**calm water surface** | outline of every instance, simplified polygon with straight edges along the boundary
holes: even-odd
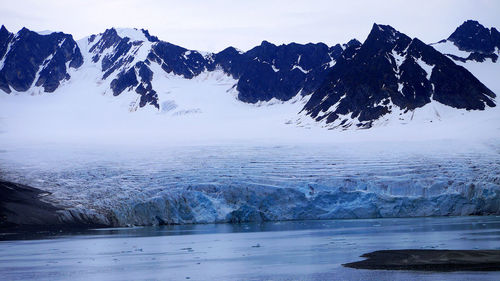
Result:
[[[389,249],[500,249],[500,217],[456,217],[272,222],[234,225],[220,224],[103,229],[68,233],[38,233],[27,236],[5,233],[0,235],[0,280],[289,280],[500,280],[500,273],[457,272],[449,273],[432,272],[359,270],[341,267],[343,263],[360,260],[359,256],[370,251]],[[369,145],[331,146],[199,147],[180,149],[141,149],[134,151],[95,150],[56,147],[7,149],[0,154],[0,178],[27,184],[52,192],[51,200],[86,210],[120,213],[171,190],[186,190],[194,186],[207,185],[230,188],[236,186],[282,188],[293,188],[305,193],[340,189],[379,193],[389,196],[431,196],[444,193],[466,192],[470,189],[498,190],[500,183],[500,150],[498,146],[466,146],[446,142],[438,144]],[[218,209],[233,207],[221,203]]]
[[[8,240],[20,237],[3,233],[0,245],[0,274],[2,280],[210,280],[436,280],[500,280],[500,272],[454,272],[450,273],[403,271],[363,270],[345,268],[340,264],[358,260],[360,255],[367,252],[384,249],[500,249],[500,216],[484,217],[461,217],[394,219],[300,221],[234,225],[226,224],[103,229],[93,230],[77,233],[60,233],[56,235],[40,233],[23,240]]]

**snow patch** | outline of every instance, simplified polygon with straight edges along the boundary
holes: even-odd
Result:
[[[115,28],[116,31],[119,37],[123,38],[127,37],[132,41],[148,41],[148,40],[142,31],[142,30],[135,28]]]
[[[398,83],[398,92],[402,93],[402,90],[404,86],[403,83],[399,82]]]
[[[16,41],[17,40],[11,40],[13,41],[9,42],[8,47],[7,45],[6,51],[4,55],[0,60],[0,70],[3,69],[4,65],[5,65],[5,61],[7,57],[9,54],[10,50],[12,46]]]
[[[427,74],[426,76],[427,80],[430,80],[433,68],[434,68],[434,65],[430,65],[428,64],[420,58],[419,57],[416,61],[417,63]]]
[[[393,50],[392,49],[391,53],[394,58],[396,63],[396,64],[397,69],[398,73],[401,66],[406,59],[406,57],[399,54],[397,51]]]
[[[470,53],[469,52],[460,50],[454,43],[448,40],[443,41],[445,42],[431,43],[430,45],[438,51],[442,53],[443,54],[449,54],[464,58],[468,57]]]
[[[34,31],[40,35],[49,35],[53,33],[55,33],[58,31],[45,30],[41,30],[43,31]]]
[[[331,113],[337,110],[338,107],[344,98],[346,98],[347,94],[344,94],[344,95],[340,97],[338,101],[327,109],[326,110],[322,110],[318,115],[318,117],[321,117]],[[327,96],[325,96],[323,100],[324,101],[329,97]]]
[[[310,72],[310,70],[304,70],[301,66],[297,65],[294,65],[291,70],[298,69],[304,73],[306,74]]]

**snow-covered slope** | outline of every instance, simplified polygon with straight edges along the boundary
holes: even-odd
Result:
[[[306,105],[303,112],[318,121],[331,128],[367,128],[397,122],[407,123],[412,121],[417,111],[419,116],[429,113],[422,120],[432,121],[441,119],[440,114],[434,111],[438,105],[441,111],[446,111],[475,110],[483,110],[495,106],[495,93],[483,85],[477,78],[445,56],[416,38],[412,39],[389,26],[375,24],[365,42],[359,47],[343,55]]]
[[[436,43],[430,44],[435,49],[451,58],[459,65],[463,66],[495,93],[500,93],[500,82],[498,78],[500,71],[500,62],[498,59],[500,55],[500,33],[494,28],[488,29],[476,21],[466,21],[453,32],[449,37]]]
[[[47,35],[42,35],[24,28],[15,34],[11,33],[2,25],[0,29],[0,90],[8,94],[13,90],[16,91],[38,90],[50,93],[54,91],[60,86],[61,82],[71,79],[68,70],[79,68],[83,62],[82,55],[76,43],[73,39],[71,35],[62,33],[51,33]]]
[[[454,60],[437,66],[435,58],[424,53],[428,51],[435,56],[442,56],[417,39],[412,39],[387,26],[374,25],[376,43],[362,44],[355,40],[347,44],[330,47],[323,44],[292,44],[277,46],[265,41],[246,53],[231,47],[216,54],[189,50],[160,40],[145,30],[135,29],[109,29],[100,34],[90,36],[76,42],[67,58],[76,61],[81,51],[81,65],[71,64],[71,60],[60,64],[52,63],[41,55],[42,65],[54,65],[66,77],[58,81],[53,93],[47,93],[42,87],[13,88],[11,94],[0,94],[0,137],[4,143],[38,142],[119,143],[195,143],[240,141],[323,142],[343,142],[397,139],[496,138],[499,134],[499,112],[490,93],[474,80],[475,76],[494,93],[500,92],[496,76],[499,64],[487,59],[483,62]],[[373,64],[374,69],[388,66],[387,73],[376,77],[375,88],[359,95],[341,94],[335,103],[328,91],[317,89],[335,74],[336,69],[346,69],[345,65],[363,49],[376,52],[392,44],[398,45],[380,57],[380,65]],[[14,35],[2,27],[6,46],[0,46],[1,64],[7,57],[9,43]],[[459,94],[441,92],[440,98],[432,94],[436,85],[444,89],[449,85],[461,85]],[[366,131],[344,132],[324,129],[359,126],[372,129]],[[439,52],[447,53],[441,47],[451,48],[447,42],[433,45]],[[314,104],[320,105],[318,115],[313,119],[310,114]],[[457,69],[455,63],[466,67],[474,76]],[[438,70],[447,73],[446,79],[436,80]],[[69,37],[61,33],[41,36],[46,40],[56,36]],[[346,73],[355,82],[362,76]],[[339,116],[335,121],[329,122],[327,116]],[[389,108],[390,112],[380,112],[375,109]],[[456,73],[464,76],[456,82]],[[366,104],[361,96],[370,97]],[[466,101],[460,98],[470,93]],[[394,42],[396,33],[402,35]]]
[[[38,86],[0,95],[0,171],[6,171],[2,179],[27,184],[53,193],[45,199],[64,208],[60,213],[61,222],[81,221],[111,225],[151,225],[169,223],[237,222],[241,221],[491,214],[499,214],[498,141],[500,137],[500,109],[489,105],[474,77],[495,93],[499,92],[497,63],[452,61],[417,39],[411,39],[388,27],[375,25],[375,43],[365,45],[355,41],[343,47],[318,44],[275,46],[268,41],[245,53],[231,47],[217,54],[202,53],[161,41],[143,30],[114,29],[80,40],[76,46],[82,53],[82,65],[63,68],[71,79],[62,79],[51,94]],[[317,98],[323,114],[339,114],[340,120],[329,123],[313,119],[302,110],[318,94],[318,77],[329,78],[340,63],[343,70],[356,69],[345,81],[330,80],[333,84],[355,85],[368,66],[381,70],[369,84],[377,86],[365,92],[338,96],[338,100],[329,100],[331,92]],[[351,114],[355,111],[373,114],[369,130],[332,130],[341,122],[366,122]],[[456,83],[466,88],[439,99],[429,94],[438,86],[455,85],[457,72],[463,79]],[[377,58],[350,62],[362,48]],[[393,106],[390,113],[378,115],[374,108],[387,105],[388,96]],[[470,92],[474,98],[463,104],[459,97]],[[348,110],[346,114],[337,111],[343,100]],[[405,62],[410,77],[404,77],[401,70]],[[439,71],[452,76],[437,81]],[[9,41],[13,34],[4,33]],[[415,90],[420,84],[425,91]]]
[[[500,60],[494,60],[490,58],[485,58],[482,62],[474,60],[465,60],[467,58],[471,55],[471,52],[463,51],[458,48],[454,43],[448,40],[444,40],[437,43],[431,44],[434,48],[442,53],[447,55],[451,55],[450,58],[454,59],[455,63],[464,67],[468,70],[495,93],[500,93],[500,83],[498,78],[500,71]],[[497,48],[493,54],[500,55],[500,52]],[[458,58],[463,58],[464,60],[457,59]]]
[[[296,130],[284,123],[300,109],[305,101],[299,96],[293,100],[286,102],[277,101],[254,105],[241,102],[236,99],[235,80],[221,71],[204,72],[192,79],[185,79],[176,75],[165,73],[156,65],[151,68],[157,73],[152,80],[152,85],[162,90],[158,92],[160,111],[153,107],[145,107],[138,110],[140,97],[135,91],[126,91],[118,96],[114,96],[108,85],[100,80],[100,70],[96,67],[88,67],[87,71],[76,71],[70,74],[76,78],[68,81],[51,95],[35,92],[0,95],[2,143],[31,142],[35,143],[52,142],[99,143],[106,144],[119,143],[154,143],[158,144],[187,143],[240,140],[292,137]]]

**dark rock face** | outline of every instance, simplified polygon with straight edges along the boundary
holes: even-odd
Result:
[[[92,59],[93,62],[98,62],[100,58],[102,53],[107,49],[112,47],[118,44],[122,39],[123,38],[119,37],[115,29],[111,28],[112,29],[107,29],[102,35],[99,40],[90,47],[89,52],[95,54]],[[89,39],[89,43],[93,43],[95,40],[97,36],[96,35],[92,35]]]
[[[15,36],[8,32],[3,25],[0,31],[0,53],[2,58],[3,64],[0,71],[0,89],[10,94],[12,88],[18,91],[26,91],[33,85],[43,87],[45,92],[52,92],[59,86],[61,81],[70,78],[66,66],[67,62],[71,68],[79,68],[83,63],[83,58],[77,45],[70,34],[58,33],[54,33],[47,35],[40,35],[25,28],[19,31]]]
[[[206,70],[214,70],[210,65],[210,61],[205,59],[199,52],[186,49],[182,47],[168,43],[169,42],[160,41],[154,45],[148,55],[148,59],[152,62],[158,63],[165,72],[183,76],[186,78],[190,79]]]
[[[141,30],[147,39],[151,42],[159,42],[159,41],[158,37],[150,35],[149,31],[145,29],[141,29]]]
[[[336,125],[345,128],[355,125],[361,128],[368,128],[372,126],[373,121],[393,111],[396,107],[406,111],[421,107],[428,103],[433,99],[441,103],[457,108],[472,110],[477,109],[481,110],[488,106],[496,106],[492,99],[496,96],[470,73],[465,68],[458,66],[450,59],[418,39],[413,39],[397,31],[393,27],[374,24],[373,28],[365,42],[359,47],[351,47],[346,49],[319,88],[311,97],[303,110],[317,121],[325,120],[327,124],[337,121]]]
[[[136,86],[138,85],[138,81],[135,73],[135,69],[134,68],[130,68],[129,70],[121,72],[116,79],[113,80],[110,85],[114,96],[118,96],[121,93],[127,88]]]
[[[144,42],[135,40],[135,41],[128,37],[120,37],[115,29],[112,28],[107,30],[100,36],[98,41],[93,44],[89,50],[93,55],[92,59],[94,63],[98,63],[101,59],[101,68],[104,73],[102,79],[105,80],[112,74],[119,71],[115,78],[111,81],[110,87],[115,97],[127,89],[134,89],[141,97],[139,103],[140,108],[150,104],[159,109],[157,92],[152,89],[153,72],[149,69],[148,64],[150,64],[149,60],[136,62],[135,64],[131,65],[134,61],[137,52]],[[146,37],[150,42],[154,42],[158,38],[150,36],[147,30],[141,30]],[[93,43],[97,37],[90,37],[89,43]]]
[[[12,39],[14,35],[7,30],[3,24],[0,29],[0,58],[3,58],[8,48],[8,45],[9,43]]]
[[[492,54],[488,54],[473,52],[468,56],[467,60],[473,60],[479,62],[483,62],[487,60],[485,59],[491,59],[492,62],[496,62],[498,59],[498,55],[493,53]]]
[[[495,50],[495,48],[500,48],[500,33],[497,29],[493,28],[489,29],[485,27],[478,22],[473,20],[466,21],[460,26],[449,36],[448,40],[453,42],[460,50],[471,52],[474,52],[482,54],[492,54]]]
[[[39,189],[24,185],[0,180],[0,230],[4,234],[0,239],[20,237],[24,239],[33,235],[35,236],[39,235],[41,230],[46,233],[46,231],[51,231],[58,232],[64,229],[72,230],[77,228],[79,229],[95,227],[104,227],[103,223],[96,223],[95,217],[88,217],[83,214],[76,213],[64,206],[57,206],[47,202],[51,194]]]
[[[114,95],[116,96],[122,93],[125,89],[130,88],[136,87],[135,90],[141,96],[139,104],[140,107],[144,107],[145,105],[150,104],[159,109],[158,100],[158,96],[156,92],[152,88],[151,82],[153,77],[153,73],[144,62],[138,62],[131,68],[118,74],[117,78],[112,81],[110,85]]]
[[[4,57],[9,48],[9,44],[12,39],[14,35],[14,34],[11,33],[2,25],[0,29],[0,61],[4,61]],[[11,91],[9,84],[5,77],[5,75],[2,75],[1,70],[4,66],[0,65],[0,89],[8,93],[12,92]]]
[[[138,62],[135,67],[139,76],[141,81],[140,85],[136,88],[136,92],[141,95],[139,107],[143,107],[147,104],[151,104],[157,108],[159,108],[158,101],[158,96],[156,92],[152,88],[151,82],[153,77],[153,72],[149,68],[144,62]]]
[[[302,45],[294,43],[278,46],[263,40],[261,45],[243,53],[238,52],[235,48],[230,47],[214,55],[214,63],[234,78],[238,79],[237,88],[239,94],[238,98],[242,101],[252,103],[260,101],[268,101],[274,98],[285,101],[290,99],[301,91],[302,95],[309,94],[318,87],[328,72],[328,70],[342,52],[343,48],[339,45],[330,48],[323,43]],[[356,40],[349,43],[356,44]]]
[[[483,53],[471,52],[468,57],[465,58],[451,54],[445,54],[449,57],[456,61],[464,62],[471,61],[484,62],[488,59],[490,59],[493,63],[497,62],[498,58],[498,55],[493,53],[491,54],[485,54]]]
[[[242,101],[252,103],[263,101],[268,101],[274,98],[285,101],[291,98],[301,91],[303,95],[309,94],[319,86],[326,75],[331,66],[344,50],[339,44],[330,48],[323,43],[302,45],[293,43],[286,45],[277,46],[265,41],[260,45],[244,53],[239,52],[235,48],[230,47],[216,54],[203,55],[196,51],[191,50],[163,41],[159,41],[148,32],[143,30],[144,34],[149,41],[154,42],[148,55],[141,68],[148,68],[151,63],[157,63],[165,72],[182,76],[189,80],[205,71],[213,71],[218,68],[238,80],[236,87],[239,93],[238,98]],[[114,82],[113,93],[118,94],[126,88],[137,85],[131,74],[125,75],[127,71],[123,71],[118,81]],[[142,95],[147,92],[147,98],[141,99],[141,105],[145,103],[157,104],[156,92],[146,83],[135,90]],[[121,41],[113,35],[108,35],[120,51],[120,44],[126,45],[131,43]],[[353,40],[344,46],[360,45],[359,41]],[[124,58],[122,52],[116,51],[116,58]],[[124,64],[117,63],[119,69],[128,62],[124,60]],[[104,46],[110,46],[113,44],[99,43]],[[116,68],[110,68],[109,72],[113,72]],[[125,53],[131,50],[123,48]],[[129,85],[124,88],[117,85]],[[124,78],[129,77],[126,84]]]
[[[191,79],[205,71],[221,70],[235,79],[239,101],[254,103],[275,99],[287,101],[299,94],[303,96],[313,94],[302,111],[319,121],[323,121],[344,128],[354,125],[361,128],[368,128],[382,116],[400,109],[405,113],[422,107],[434,100],[453,107],[470,110],[481,110],[488,106],[495,106],[493,99],[495,95],[465,69],[420,40],[411,38],[389,26],[375,24],[364,44],[354,39],[343,45],[328,46],[322,43],[312,44],[286,44],[278,46],[266,41],[244,53],[230,47],[218,53],[204,54],[162,41],[144,29],[136,30],[141,39],[120,36],[114,28],[108,29],[102,34],[90,36],[88,40],[91,62],[101,66],[102,80],[106,80],[115,96],[131,89],[140,95],[139,107],[152,105],[159,109],[158,95],[152,84],[154,75],[152,68],[156,62],[165,72]],[[8,93],[13,89],[17,91],[26,91],[34,86],[42,86],[47,93],[56,90],[64,79],[70,79],[67,67],[78,68],[83,64],[83,58],[76,43],[70,35],[59,33],[40,35],[25,28],[13,35],[3,25],[0,29],[0,89]],[[457,61],[473,60],[480,62],[490,59],[495,62],[499,59],[495,51],[500,45],[500,33],[494,28],[488,29],[474,21],[466,21],[448,39],[461,49],[471,52],[467,58],[447,55]],[[145,56],[138,59],[138,54]]]
[[[123,38],[119,37],[119,36],[114,28],[106,30],[102,35],[98,41],[89,49],[89,52],[96,54],[92,57],[92,61],[96,63],[100,60],[102,55],[106,50],[111,48],[112,52],[108,53],[102,57],[101,68],[104,73],[102,79],[105,79],[116,70],[133,61],[134,57],[127,55],[133,45],[133,44],[128,37]]]
[[[118,95],[128,88],[133,89],[141,95],[140,107],[151,104],[159,108],[156,91],[151,87],[152,73],[150,67],[151,63],[158,63],[164,71],[190,79],[205,71],[214,71],[217,67],[238,80],[236,87],[239,92],[238,98],[243,102],[254,103],[261,101],[268,101],[274,98],[285,101],[290,99],[299,93],[306,95],[316,90],[322,82],[331,67],[347,47],[361,45],[357,40],[351,40],[348,44],[329,47],[323,43],[302,45],[294,43],[278,46],[265,41],[261,45],[242,53],[231,47],[219,53],[206,55],[160,40],[144,29],[140,30],[152,45],[145,60],[137,62],[135,58],[138,49],[144,42],[126,37],[122,38],[115,29],[111,28],[101,34],[89,36],[88,43],[93,63],[99,63],[103,74],[101,79],[105,80],[113,74],[116,75],[110,85],[114,95]],[[58,87],[59,81],[68,77],[62,62],[68,57],[66,43],[62,45],[64,52],[55,53],[52,61],[47,63],[47,68],[40,72],[40,79],[36,80],[36,85],[44,85],[47,91],[53,91]],[[6,91],[10,91],[9,85],[13,83],[18,91],[26,91],[31,86],[37,70],[32,70],[26,74],[32,79],[22,79],[24,84],[6,79],[11,77],[0,76],[0,87]],[[4,27],[0,32],[0,55],[4,50],[13,36]],[[82,57],[78,49],[70,66],[77,67],[82,64]],[[32,32],[33,37],[43,37]],[[22,57],[29,60],[28,56],[22,53]],[[14,74],[8,68],[5,73]]]
[[[26,186],[3,181],[0,181],[0,192],[1,196],[0,205],[0,229],[2,228],[20,225],[51,225],[60,224],[56,211],[61,209],[41,200],[44,194],[49,195],[41,190]]]

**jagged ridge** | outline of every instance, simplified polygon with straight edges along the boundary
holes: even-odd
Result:
[[[153,71],[153,64],[157,65],[165,72],[191,79],[206,71],[220,70],[237,80],[235,86],[240,101],[251,103],[274,100],[287,101],[299,94],[303,96],[314,93],[302,111],[317,121],[322,121],[335,127],[347,128],[353,125],[360,128],[369,128],[385,115],[398,112],[405,114],[434,101],[456,108],[470,110],[483,110],[487,106],[493,107],[495,94],[487,88],[468,71],[417,38],[412,39],[389,26],[375,24],[363,45],[355,39],[342,46],[338,44],[330,47],[322,43],[304,45],[293,43],[277,46],[266,41],[244,53],[231,46],[218,53],[203,53],[178,46],[158,39],[146,30],[130,29],[125,30],[107,29],[104,33],[91,36],[77,44],[70,35],[59,33],[41,35],[24,28],[15,35],[7,31],[3,25],[0,31],[0,88],[9,94],[12,89],[22,92],[41,85],[46,93],[57,89],[62,81],[70,79],[69,68],[79,68],[83,63],[84,57],[90,57],[89,62],[99,67],[103,74],[99,79],[108,84],[113,95],[118,96],[124,92],[133,91],[140,95],[139,107],[150,105],[160,109],[158,90],[153,87],[153,77],[160,74]],[[494,27],[490,30],[473,21],[467,21],[449,37],[458,47],[475,50],[469,57],[480,61],[488,57],[496,61],[496,55],[490,51],[497,48],[498,31]],[[479,46],[472,43],[478,40],[482,42]]]
[[[68,67],[73,68],[77,68],[82,65],[83,61],[82,55],[76,43],[70,35],[62,33],[53,33],[49,35],[42,35],[24,28],[15,35],[11,33],[2,25],[0,29],[0,89],[8,93],[11,93],[11,88],[17,91],[26,91],[32,87],[43,87],[45,92],[53,92],[58,88],[62,80],[69,80]]]
[[[433,100],[455,108],[471,110],[482,110],[487,106],[495,106],[493,99],[496,95],[486,87],[468,71],[417,38],[412,39],[389,26],[374,24],[372,30],[364,43],[358,48],[352,48],[341,57],[321,86],[312,96],[304,108],[305,112],[316,120],[338,127],[347,128],[353,125],[362,128],[370,128],[376,120],[389,113],[400,110],[405,113],[424,106]]]

